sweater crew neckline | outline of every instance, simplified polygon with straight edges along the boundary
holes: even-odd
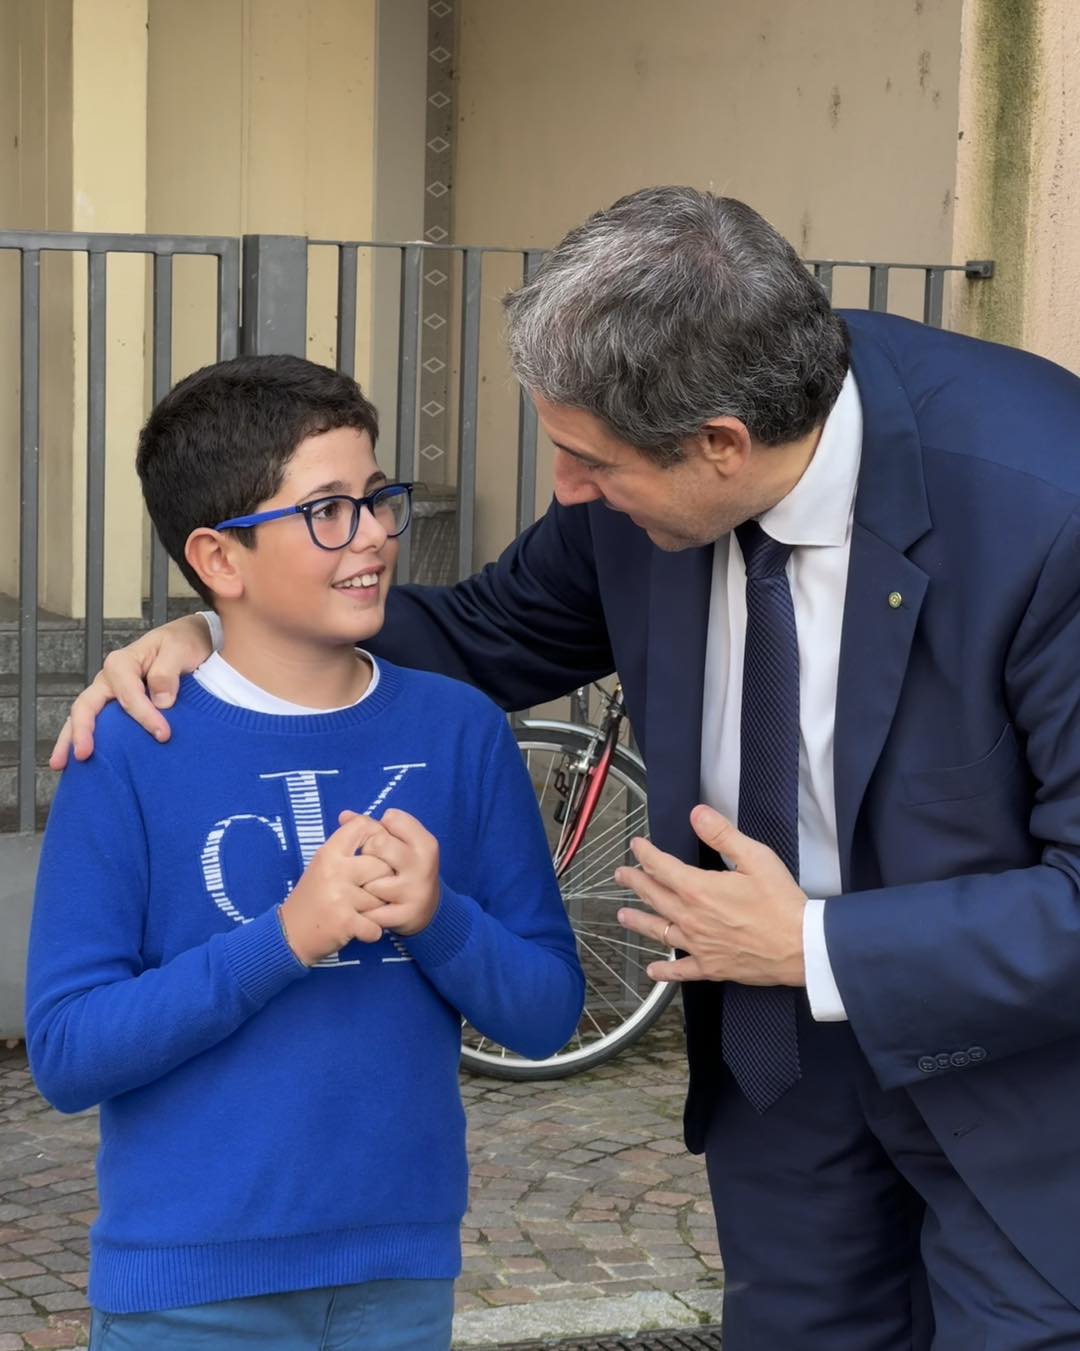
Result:
[[[295,714],[270,714],[225,702],[207,690],[190,674],[181,679],[179,701],[192,709],[243,730],[268,733],[277,736],[307,736],[338,732],[370,721],[386,711],[396,700],[402,687],[402,677],[400,669],[380,658],[379,665],[379,680],[366,696],[353,705],[323,713]]]

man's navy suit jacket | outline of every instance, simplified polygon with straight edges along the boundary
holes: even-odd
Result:
[[[841,645],[834,743],[836,806],[843,895],[826,902],[826,943],[853,1031],[882,1087],[909,1092],[944,1152],[993,1218],[1036,1269],[1080,1305],[1080,634],[1080,380],[1042,359],[887,316],[847,312],[853,368],[863,409],[864,431]],[[659,847],[691,862],[700,856],[687,816],[700,795],[701,716],[712,547],[663,553],[626,516],[594,504],[552,509],[479,576],[453,589],[402,588],[394,595],[377,651],[469,679],[508,707],[526,707],[617,668],[647,764],[652,837]],[[718,985],[686,988],[691,1079],[687,1143],[700,1150],[719,1055]]]

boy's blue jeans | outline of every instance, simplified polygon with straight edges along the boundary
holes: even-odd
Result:
[[[449,1351],[453,1314],[453,1282],[449,1280],[392,1280],[234,1300],[142,1314],[106,1314],[93,1310],[89,1351],[241,1351],[360,1351]]]

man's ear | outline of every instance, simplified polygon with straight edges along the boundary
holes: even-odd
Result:
[[[235,562],[235,550],[245,546],[208,527],[198,527],[190,534],[185,545],[185,559],[207,588],[217,597],[230,600],[237,599],[243,594],[244,588],[243,578]]]
[[[729,477],[741,470],[749,458],[752,447],[752,440],[746,426],[739,419],[732,417],[716,417],[703,424],[695,439],[697,447],[703,458],[725,477]]]

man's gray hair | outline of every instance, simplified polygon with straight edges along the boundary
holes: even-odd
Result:
[[[652,187],[626,196],[571,231],[545,259],[533,280],[505,298],[512,369],[524,386],[549,402],[583,409],[599,418],[621,439],[665,465],[681,459],[681,443],[712,417],[731,416],[743,422],[755,441],[772,446],[798,439],[823,422],[838,395],[848,367],[847,329],[789,243],[745,203],[687,187]]]

